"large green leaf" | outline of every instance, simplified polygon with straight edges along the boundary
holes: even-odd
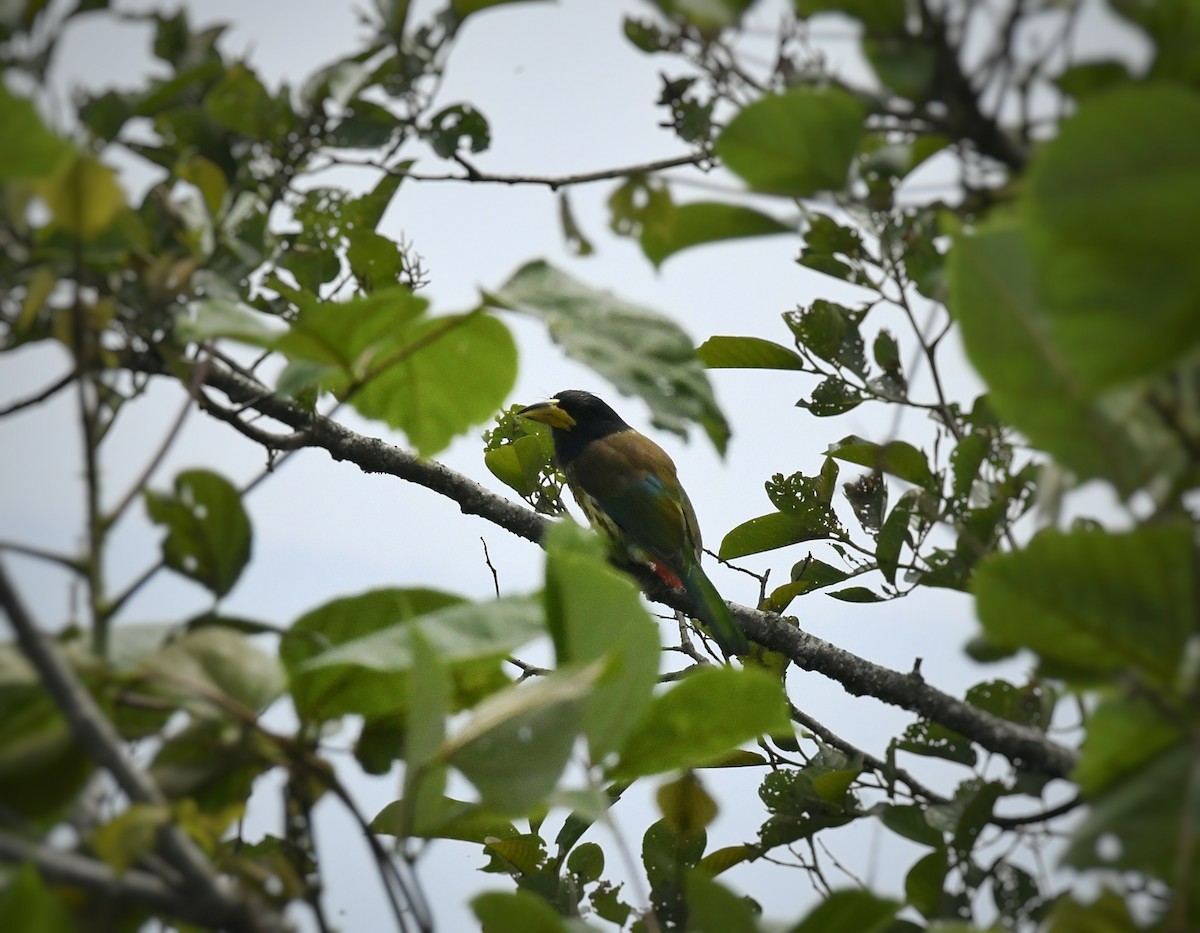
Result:
[[[33,104],[29,101],[12,95],[4,84],[0,83],[0,126],[4,127],[5,144],[0,148],[0,181],[6,182],[14,179],[36,177],[54,174],[71,158],[73,150],[70,144],[47,129]]]
[[[792,349],[761,338],[746,336],[712,336],[696,350],[697,355],[708,368],[757,368],[795,370],[803,370],[804,360]]]
[[[840,190],[846,184],[849,165],[858,148],[863,132],[864,110],[862,104],[848,92],[835,88],[796,87],[782,94],[763,97],[742,110],[722,132],[716,143],[716,152],[726,165],[756,190],[796,197],[808,196],[822,190]]]
[[[601,661],[583,667],[557,671],[532,681],[516,684],[478,704],[463,727],[445,742],[440,755],[465,775],[479,791],[483,804],[503,813],[523,814],[543,803],[555,787],[582,729],[584,701],[604,669]]]
[[[1120,696],[1107,697],[1088,717],[1086,734],[1080,750],[1079,760],[1071,776],[1079,785],[1081,792],[1090,797],[1096,796],[1127,774],[1182,740],[1183,736],[1176,724],[1171,722],[1155,704],[1144,698]]]
[[[325,719],[355,713],[370,717],[404,713],[408,702],[406,676],[413,663],[409,623],[420,618],[422,633],[453,674],[456,708],[505,682],[498,674],[502,660],[512,649],[542,632],[540,601],[531,598],[471,604],[456,596],[427,589],[384,589],[335,600],[314,610],[295,622],[280,644],[280,655],[290,676],[293,700],[303,719]]]
[[[279,696],[284,686],[283,672],[276,661],[242,634],[230,628],[206,626],[185,633],[157,651],[143,658],[138,668],[140,673],[148,677],[156,690],[200,710],[213,711],[213,706],[203,697],[210,691],[226,695],[253,712],[260,712]]]
[[[857,889],[834,891],[806,916],[802,921],[791,928],[790,933],[826,933],[837,930],[852,931],[856,933],[883,933],[890,925],[902,905],[896,901],[880,898],[868,891]]]
[[[1024,550],[995,555],[976,566],[973,589],[977,597],[977,610],[989,641],[1002,647],[1028,647],[1045,659],[1076,671],[1105,676],[1121,670],[1131,670],[1141,682],[1169,696],[1177,688],[1180,662],[1188,639],[1193,635],[1198,604],[1192,526],[1187,522],[1172,522],[1117,535],[1101,530],[1040,533]]]
[[[621,750],[620,759],[611,771],[617,777],[634,777],[707,764],[742,744],[762,735],[789,729],[789,720],[779,680],[759,670],[716,667],[697,671],[654,699]]]
[[[80,154],[53,174],[39,178],[36,188],[52,212],[56,228],[84,240],[92,240],[110,226],[126,203],[124,193],[117,180],[116,172],[93,156]]]
[[[26,933],[56,933],[77,928],[72,916],[68,911],[61,894],[52,890],[43,880],[35,862],[28,860],[7,878],[5,887],[0,893],[0,928]]]
[[[1134,397],[1095,398],[1053,340],[1040,305],[1031,258],[1019,228],[1002,224],[958,239],[949,256],[951,310],[957,319],[968,356],[990,388],[990,405],[1035,444],[1084,478],[1108,478],[1124,493],[1137,488],[1149,473],[1151,458],[1130,437],[1136,421],[1141,439],[1148,435],[1151,420]]]
[[[641,603],[639,591],[629,578],[611,567],[600,538],[567,521],[553,525],[543,542],[547,552],[545,601],[547,622],[555,641],[559,666],[611,657],[607,671],[585,701],[584,724],[592,759],[598,761],[621,744],[650,702],[659,667],[659,629]]]
[[[511,933],[518,930],[524,933],[566,933],[567,927],[564,921],[545,899],[527,891],[517,890],[512,892],[491,891],[476,895],[471,901],[471,908],[481,925],[481,933]]]
[[[692,341],[674,322],[652,311],[624,301],[611,294],[580,283],[542,260],[523,265],[488,301],[496,305],[533,314],[545,322],[553,339],[573,358],[585,363],[613,383],[624,394],[641,396],[649,405],[654,425],[686,437],[688,423],[700,424],[718,449],[723,452],[730,434],[727,422],[717,406],[703,366],[695,354]]]
[[[935,478],[923,453],[905,441],[892,441],[882,444],[864,440],[854,435],[844,438],[831,446],[826,452],[830,457],[857,464],[892,475],[921,487],[930,488],[935,487]]]
[[[643,214],[640,240],[645,256],[657,267],[674,254],[691,247],[724,240],[793,232],[794,227],[751,208],[739,205],[716,202],[706,202],[677,205],[667,201],[659,211]]]
[[[1200,264],[1195,262],[1194,246],[1200,239],[1200,132],[1200,94],[1174,85],[1137,84],[1085,100],[1076,116],[1064,122],[1057,137],[1043,146],[1031,167],[1024,202],[1040,300],[1052,338],[1081,382],[1091,390],[1152,374],[1179,360],[1193,357],[1200,348],[1197,309],[1200,305]]]
[[[296,365],[304,364],[324,389],[348,398],[359,413],[404,431],[421,455],[432,455],[472,426],[484,422],[499,408],[516,378],[516,347],[508,330],[497,318],[482,312],[425,318],[426,301],[396,286],[345,302],[321,302],[301,292],[289,295],[301,308],[292,329],[275,343]]]
[[[173,495],[147,491],[144,496],[151,521],[167,527],[168,533],[162,545],[164,562],[171,568],[199,582],[219,597],[228,593],[237,581],[251,554],[252,535],[250,523],[237,489],[220,475],[206,470],[190,470],[179,474],[175,479]]]
[[[1193,883],[1200,860],[1200,837],[1187,829],[1200,809],[1200,783],[1195,776],[1200,765],[1195,748],[1188,743],[1179,743],[1128,775],[1092,801],[1090,813],[1075,833],[1070,846],[1063,857],[1065,863],[1077,868],[1101,868],[1147,872],[1169,882]],[[1180,864],[1193,866],[1193,878],[1180,877]]]

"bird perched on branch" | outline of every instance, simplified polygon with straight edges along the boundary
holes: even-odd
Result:
[[[663,449],[627,424],[608,404],[590,393],[566,389],[550,400],[525,407],[519,414],[550,426],[556,461],[580,506],[597,529],[621,545],[632,558],[647,561],[662,580],[690,596],[695,617],[701,620],[727,655],[745,653],[750,647],[718,592],[700,566],[702,544],[694,510],[677,477],[675,465]]]

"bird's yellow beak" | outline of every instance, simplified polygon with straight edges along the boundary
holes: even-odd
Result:
[[[557,405],[557,399],[551,399],[545,402],[536,403],[520,410],[517,415],[546,424],[552,428],[567,430],[575,426],[576,422],[568,413]]]

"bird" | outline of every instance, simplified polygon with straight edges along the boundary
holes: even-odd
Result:
[[[659,445],[630,426],[602,399],[586,391],[565,389],[546,401],[523,407],[518,415],[550,426],[555,460],[573,494],[592,525],[606,537],[616,542],[633,559],[646,562],[667,585],[687,593],[696,617],[703,622],[726,656],[749,652],[749,644],[720,595],[700,565],[702,541],[693,506],[678,479],[675,463]]]

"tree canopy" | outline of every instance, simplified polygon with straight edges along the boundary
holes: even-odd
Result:
[[[489,171],[494,128],[481,107],[440,93],[458,44],[473,21],[522,15],[505,0],[373,0],[358,48],[294,86],[272,84],[187,11],[127,13],[104,2],[26,2],[0,13],[0,349],[8,358],[57,347],[66,371],[0,408],[31,446],[48,401],[72,399],[85,508],[74,552],[0,538],[0,605],[13,637],[0,645],[0,928],[18,930],[230,929],[337,929],[325,880],[337,855],[314,834],[314,810],[333,805],[371,857],[390,910],[377,929],[434,930],[437,903],[478,886],[431,895],[421,875],[432,840],[469,849],[493,878],[469,905],[483,931],[1090,931],[1183,933],[1200,928],[1200,611],[1196,489],[1200,476],[1200,5],[1194,1],[654,0],[623,19],[628,55],[659,63],[662,125],[679,155],[564,175]],[[533,321],[561,353],[649,411],[654,427],[726,450],[732,431],[785,423],[850,425],[807,473],[781,455],[738,483],[764,487],[770,508],[707,540],[716,559],[753,577],[758,600],[730,606],[753,651],[727,660],[685,616],[685,597],[569,520],[546,429],[517,417],[518,323]],[[482,599],[424,584],[329,596],[296,617],[249,619],[226,610],[226,598],[254,567],[250,495],[288,459],[316,449],[351,471],[385,474],[545,551],[542,586]],[[606,185],[609,228],[659,269],[684,252],[785,238],[826,291],[788,311],[744,307],[697,344],[672,314],[536,255],[457,313],[440,308],[438,276],[383,219],[403,185],[546,188],[558,199],[559,237],[580,258],[596,249],[570,198],[580,186]],[[805,629],[826,598],[884,613],[932,589],[962,593],[978,622],[964,651],[976,663],[1028,658],[1027,678],[986,677],[962,692],[864,658]],[[59,45],[79,21],[100,16],[149,27],[156,67],[136,88],[81,90],[64,109],[53,91]],[[215,468],[161,470],[188,412],[199,412],[266,459],[258,478],[239,485]],[[872,697],[912,715],[884,748],[861,748],[807,708],[800,672],[844,686],[847,721]],[[170,390],[182,413],[158,429],[134,484],[113,490],[106,466],[136,400]],[[131,600],[156,576],[186,577],[210,596],[206,610],[148,624],[128,617]],[[870,854],[843,865],[827,841],[867,829],[906,841],[902,887],[875,882]],[[135,509],[153,523],[155,557],[127,583],[110,566],[115,526]],[[746,889],[750,872],[785,865],[814,896],[788,917],[765,912]],[[725,370],[773,371],[781,393],[723,408],[713,388]],[[62,572],[71,618],[38,618],[28,592],[39,563]],[[278,831],[246,838],[250,795],[271,779],[283,790]],[[356,778],[392,774],[399,790],[381,811],[364,810]],[[460,438],[477,439],[479,469],[470,476],[436,459]],[[658,812],[633,830],[612,816],[649,785]],[[963,393],[948,374],[960,345],[985,391]],[[1071,506],[1083,488],[1107,492],[1119,506],[1084,517]],[[730,775],[753,775],[758,809],[734,806]],[[714,820],[736,812],[740,842],[711,845]],[[21,448],[9,430],[7,481],[21,487]],[[131,164],[152,179],[135,198],[122,181]],[[285,729],[267,711],[293,709]]]

